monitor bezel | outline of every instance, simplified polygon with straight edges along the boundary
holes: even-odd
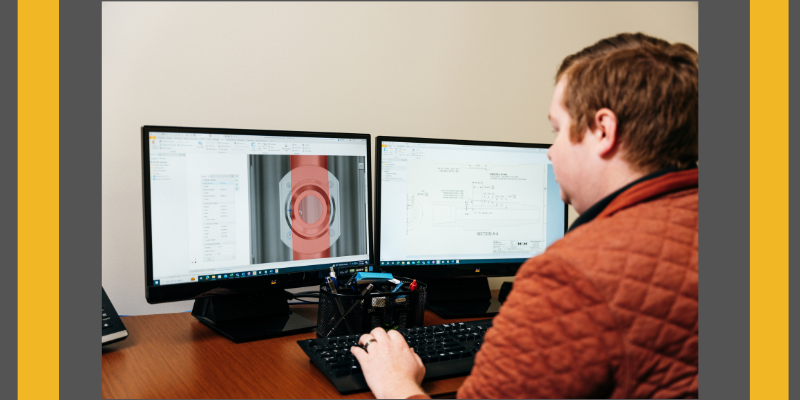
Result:
[[[451,264],[437,265],[434,269],[429,265],[401,265],[387,266],[381,265],[381,197],[382,181],[381,177],[382,157],[381,147],[384,142],[393,142],[482,146],[533,148],[548,149],[552,144],[511,142],[485,141],[449,139],[386,136],[377,136],[375,148],[375,204],[374,208],[376,213],[374,234],[375,252],[374,264],[376,269],[411,278],[436,279],[481,278],[513,276],[523,263],[486,263],[461,265],[457,264]],[[568,232],[568,205],[564,202],[564,233]]]
[[[179,301],[208,297],[257,293],[299,287],[319,285],[329,269],[285,273],[236,279],[162,285],[157,286],[153,285],[153,262],[151,214],[149,168],[149,138],[151,132],[195,133],[264,136],[322,137],[365,140],[367,193],[368,265],[374,265],[375,255],[374,248],[372,201],[371,134],[276,130],[215,128],[145,125],[141,129],[143,211],[145,266],[145,294],[147,302],[151,304]],[[352,266],[348,268],[362,268],[367,266]]]

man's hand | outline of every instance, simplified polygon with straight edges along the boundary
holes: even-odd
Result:
[[[393,330],[387,332],[380,328],[376,328],[369,334],[363,335],[359,340],[360,347],[351,347],[351,351],[360,363],[366,381],[376,398],[383,399],[389,398],[398,399],[406,398],[410,396],[424,393],[420,386],[425,374],[425,368],[419,356],[410,348],[401,334]]]

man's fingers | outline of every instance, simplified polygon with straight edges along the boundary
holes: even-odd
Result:
[[[370,333],[377,341],[382,343],[390,341],[391,339],[383,328],[378,327],[378,328],[373,329]]]
[[[391,339],[393,343],[403,344],[407,346],[405,339],[400,333],[395,330],[392,330],[387,333],[387,336]]]
[[[370,339],[374,339],[373,335],[369,334],[365,334],[360,337],[358,343],[360,346],[364,346]]]
[[[354,355],[359,362],[360,363],[362,363],[362,358],[367,356],[368,353],[362,348],[357,346],[352,346],[350,349],[352,354]]]

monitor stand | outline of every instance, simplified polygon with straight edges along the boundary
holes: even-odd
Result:
[[[290,311],[287,300],[291,298],[285,291],[281,290],[266,293],[212,297],[195,299],[192,315],[201,322],[232,341],[238,343],[311,331],[317,324]]]
[[[487,278],[462,278],[460,279],[434,280],[426,281],[428,295],[426,304],[427,308],[444,319],[491,317],[498,313],[501,303],[497,300],[492,298]]]

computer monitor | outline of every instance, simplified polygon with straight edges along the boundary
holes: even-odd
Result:
[[[373,262],[371,218],[370,135],[360,134],[143,126],[142,147],[146,299],[150,303],[195,299],[192,314],[202,322],[235,341],[245,341],[312,329],[315,323],[289,311],[287,301],[291,296],[284,289],[320,284],[333,266],[338,272],[370,270]]]
[[[499,303],[491,297],[487,277],[513,276],[524,261],[543,252],[545,248],[565,234],[567,226],[567,206],[561,199],[551,163],[547,156],[549,144],[491,142],[378,136],[376,140],[376,242],[377,268],[411,278],[419,279],[429,286],[428,308],[445,318],[492,316],[499,308]]]

